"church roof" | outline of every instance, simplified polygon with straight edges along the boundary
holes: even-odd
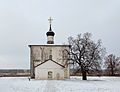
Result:
[[[57,62],[53,60],[49,59],[47,60],[45,60],[45,61],[41,63],[36,66],[35,67],[35,68],[45,63],[50,60],[60,66],[64,68],[65,68],[65,66],[61,64],[60,64]]]
[[[40,46],[53,47],[70,47],[72,45],[66,45],[62,44],[64,45],[58,44],[49,44],[41,45],[38,44],[34,45],[28,45],[29,47],[34,46]]]

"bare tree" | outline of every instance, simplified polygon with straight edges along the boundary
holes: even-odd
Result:
[[[114,76],[117,71],[119,71],[120,67],[120,57],[116,57],[115,55],[111,54],[106,57],[105,58],[105,66],[107,70],[109,73],[109,75]]]
[[[89,33],[85,33],[84,35],[83,33],[83,37],[80,33],[77,37],[77,38],[74,39],[73,37],[69,37],[68,39],[69,43],[69,45],[71,45],[70,51],[69,52],[70,58],[73,63],[77,63],[82,74],[82,78],[83,80],[87,80],[87,73],[91,70],[99,70],[101,67],[100,66],[102,58],[104,54],[103,51],[104,53],[104,48],[102,48],[101,44],[101,40],[98,40],[96,44],[92,39],[91,41],[91,34]]]

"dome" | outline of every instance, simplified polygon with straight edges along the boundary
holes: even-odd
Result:
[[[55,34],[52,30],[51,25],[50,23],[50,26],[49,31],[45,34],[48,36],[54,36]]]
[[[54,36],[56,34],[52,31],[49,31],[45,34],[48,36]]]

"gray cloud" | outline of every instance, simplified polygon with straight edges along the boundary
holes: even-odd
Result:
[[[0,68],[29,68],[29,51],[28,44],[46,44],[46,37],[45,33],[48,31],[49,25],[47,20],[51,15],[54,19],[52,27],[56,34],[55,37],[55,41],[57,44],[67,42],[68,35],[69,36],[75,36],[80,33],[91,32],[93,35],[93,39],[102,39],[103,43],[103,44],[107,49],[108,53],[113,53],[120,56],[120,50],[119,52],[120,46],[119,38],[120,30],[120,0],[58,0],[7,0],[1,0],[0,3]]]

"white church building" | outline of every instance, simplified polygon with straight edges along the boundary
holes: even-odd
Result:
[[[52,31],[51,24],[52,19],[50,19],[52,18],[48,19],[50,23],[50,27],[48,32],[46,33],[47,37],[47,44],[43,45],[29,45],[30,49],[30,74],[31,78],[36,79],[46,80],[51,79],[49,80],[53,79],[56,80],[68,78],[70,77],[69,70],[69,56],[67,52],[69,51],[70,46],[68,45],[55,45],[54,42],[54,37],[55,33]]]

